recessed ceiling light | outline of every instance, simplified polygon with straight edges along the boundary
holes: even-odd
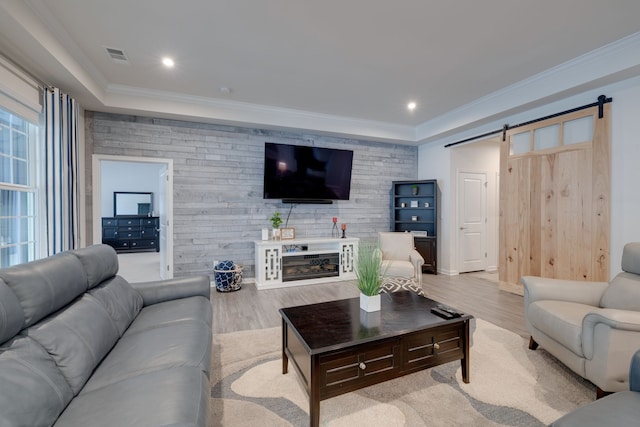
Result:
[[[224,86],[219,88],[219,91],[224,94],[230,94],[232,91],[232,89],[228,87]]]
[[[164,57],[162,60],[162,62],[165,67],[172,68],[175,64],[173,59],[168,57]]]
[[[415,110],[416,106],[417,106],[416,102],[409,102],[407,105],[408,110],[411,111]]]

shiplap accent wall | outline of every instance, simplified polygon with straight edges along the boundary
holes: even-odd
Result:
[[[291,205],[278,200],[263,200],[264,142],[272,142],[354,150],[350,201],[336,201],[330,205],[295,205],[287,226],[296,228],[296,238],[331,236],[332,217],[338,217],[340,223],[347,223],[347,236],[369,240],[374,239],[379,231],[388,230],[390,225],[390,194],[392,181],[415,179],[417,175],[417,147],[301,133],[228,126],[92,112],[86,112],[86,143],[88,155],[99,154],[174,159],[174,274],[178,277],[201,272],[211,273],[213,260],[229,259],[244,266],[244,277],[254,277],[254,240],[261,239],[261,228],[270,228],[269,218],[277,209],[286,220]],[[88,186],[88,203],[93,199]],[[90,204],[86,212],[92,212]]]

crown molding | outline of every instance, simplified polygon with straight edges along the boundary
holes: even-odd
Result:
[[[151,111],[167,116],[192,120],[196,118],[204,121],[236,125],[253,126],[280,129],[297,129],[355,138],[363,138],[386,142],[413,144],[415,140],[414,127],[389,123],[283,108],[249,103],[196,96],[164,91],[150,90],[121,85],[108,85],[103,101],[105,106],[113,108],[124,108],[130,111],[146,112]]]

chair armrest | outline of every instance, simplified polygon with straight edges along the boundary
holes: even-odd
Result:
[[[416,278],[419,286],[423,285],[422,284],[422,266],[424,263],[424,259],[419,252],[414,248],[410,254],[410,260],[414,267]]]
[[[572,302],[598,307],[603,294],[609,285],[608,282],[596,282],[556,279],[531,276],[523,276],[520,280],[524,287],[525,295],[525,308],[532,302],[540,300],[554,300]]]
[[[592,359],[594,352],[596,328],[600,323],[608,326],[613,329],[621,331],[628,331],[636,333],[640,332],[640,312],[626,310],[612,309],[604,309],[594,308],[594,311],[588,313],[584,318],[582,324],[582,334],[583,350],[584,354],[587,359]]]
[[[199,275],[182,278],[147,282],[131,283],[131,286],[142,295],[145,306],[167,301],[195,296],[202,296],[210,300],[210,278],[206,275]]]

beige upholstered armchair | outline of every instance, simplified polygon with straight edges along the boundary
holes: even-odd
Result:
[[[422,282],[422,266],[425,261],[415,248],[413,235],[411,233],[397,232],[378,232],[379,243],[382,259],[382,269],[386,271],[386,276],[397,277],[403,277],[416,280],[416,283],[421,286]]]
[[[622,271],[610,282],[590,282],[554,279],[527,276],[520,279],[524,287],[524,305],[526,325],[531,335],[529,349],[536,349],[539,344],[572,370],[597,385],[599,398],[607,392],[629,390],[628,369],[632,356],[640,347],[640,242],[626,244],[622,258]]]

